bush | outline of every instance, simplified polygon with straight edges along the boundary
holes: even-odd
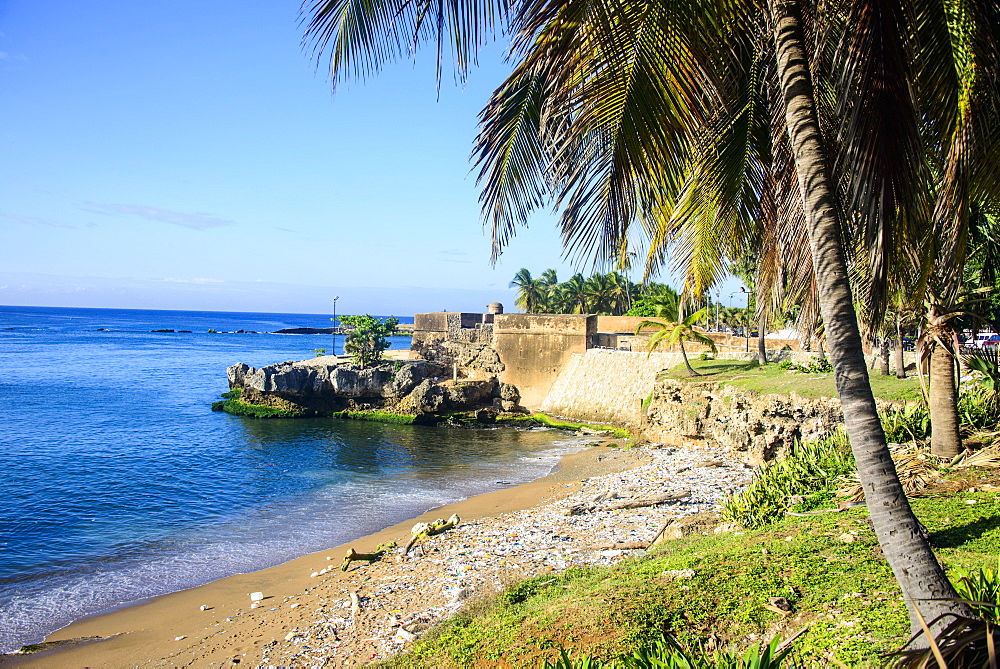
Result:
[[[971,430],[987,430],[996,428],[1000,419],[1000,413],[997,409],[997,401],[991,389],[979,384],[973,384],[963,388],[958,400],[958,411],[962,426]]]
[[[396,334],[399,321],[396,317],[391,317],[381,320],[366,313],[365,315],[345,316],[340,319],[343,325],[352,328],[345,340],[344,348],[346,353],[352,355],[354,362],[362,368],[380,361],[384,351],[390,348],[391,344],[387,338]]]
[[[841,429],[815,442],[796,442],[792,453],[766,464],[759,469],[751,483],[741,492],[727,498],[722,511],[723,518],[749,529],[757,529],[781,519],[785,511],[795,509],[806,511],[827,505],[834,497],[838,479],[854,471],[855,465],[846,433]]]
[[[908,404],[900,409],[888,409],[880,414],[882,425],[888,442],[895,443],[901,443],[911,441],[922,441],[929,437],[931,428],[929,412],[924,406],[917,404]]]
[[[986,568],[974,573],[961,568],[956,569],[951,580],[959,597],[971,602],[974,612],[988,622],[1000,622],[1000,566],[999,562],[997,570]]]

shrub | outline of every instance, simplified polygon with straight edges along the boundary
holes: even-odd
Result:
[[[741,492],[731,496],[725,501],[722,513],[724,519],[737,523],[749,529],[756,529],[779,520],[785,511],[795,508],[804,511],[827,505],[834,497],[838,479],[854,471],[855,465],[846,433],[841,429],[815,442],[796,442],[792,453],[766,464],[759,469],[751,483]]]
[[[959,597],[970,602],[976,614],[989,622],[1000,622],[1000,577],[1000,562],[997,570],[986,568],[974,573],[961,568],[955,569],[951,580]]]
[[[971,430],[984,430],[995,428],[1000,420],[1000,414],[997,410],[997,400],[991,389],[979,384],[973,384],[963,388],[958,400],[958,413],[963,426]]]
[[[930,436],[930,414],[924,406],[917,404],[908,404],[900,409],[887,409],[880,414],[882,425],[888,442],[899,443],[910,441],[922,441]]]

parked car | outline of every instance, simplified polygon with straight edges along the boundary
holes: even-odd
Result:
[[[1000,334],[989,332],[979,333],[973,338],[971,338],[965,342],[965,347],[973,349],[984,349],[991,348],[996,349],[1000,344]]]

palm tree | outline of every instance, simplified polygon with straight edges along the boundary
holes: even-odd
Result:
[[[620,315],[627,311],[632,305],[636,292],[636,285],[625,276],[617,272],[612,272],[606,275],[612,285],[612,289],[609,304],[611,311],[613,315]]]
[[[617,291],[616,285],[610,280],[610,276],[605,274],[596,273],[586,280],[587,308],[587,313],[611,314],[613,310],[614,298]]]
[[[673,322],[666,320],[643,320],[636,329],[635,334],[639,335],[643,329],[655,328],[656,332],[650,338],[648,347],[647,358],[662,344],[670,346],[675,344],[679,345],[684,362],[690,376],[701,376],[691,365],[686,354],[684,342],[689,341],[709,346],[713,354],[717,353],[717,346],[711,338],[695,329],[695,324],[707,315],[707,309],[703,309],[689,315],[679,322]],[[665,302],[657,315],[665,319],[674,306]]]
[[[587,283],[582,274],[576,273],[568,280],[558,285],[561,298],[561,313],[569,313],[578,314],[589,313],[589,296]]]
[[[545,297],[545,287],[542,280],[533,278],[529,270],[525,268],[521,268],[516,274],[508,287],[516,287],[518,290],[514,303],[526,313],[537,313],[541,304]]]
[[[916,111],[911,92],[922,102],[943,90],[933,76],[948,78],[934,58],[952,50],[950,29],[938,30],[947,13],[929,0],[910,14],[902,0],[848,0],[824,11],[803,12],[804,0],[771,0],[766,9],[754,3],[659,2],[652,0],[543,0],[496,4],[472,0],[461,7],[432,2],[313,0],[309,33],[319,51],[330,47],[333,79],[376,71],[383,62],[428,41],[437,43],[439,70],[444,48],[450,49],[461,77],[488,36],[510,29],[516,66],[485,108],[477,147],[484,211],[497,256],[532,210],[555,198],[567,253],[583,262],[617,262],[628,256],[630,239],[651,243],[657,215],[674,210],[697,156],[697,140],[708,131],[732,81],[768,81],[774,95],[757,96],[775,104],[780,150],[746,164],[765,166],[766,180],[742,179],[712,189],[726,197],[709,202],[715,234],[739,251],[753,235],[740,227],[741,198],[758,199],[800,256],[810,260],[847,428],[878,539],[912,610],[917,606],[928,621],[950,611],[968,614],[936,561],[907,502],[886,445],[868,379],[851,287],[843,230],[865,232],[853,237],[878,258],[867,298],[878,305],[898,231],[914,221],[925,199],[914,195],[924,175],[919,123],[948,127],[948,104]],[[824,134],[812,79],[813,70],[833,72],[830,85],[829,133]],[[839,36],[841,49],[807,49],[803,13],[829,24],[811,27],[810,34]],[[811,63],[813,53],[834,53],[833,63]],[[691,188],[687,201],[701,207],[702,189]],[[750,39],[769,24],[773,41]],[[630,226],[637,221],[645,234],[630,237]],[[913,66],[912,52],[923,57],[923,69]],[[735,34],[717,28],[736,25]]]

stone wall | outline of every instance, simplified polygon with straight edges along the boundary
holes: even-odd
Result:
[[[596,349],[590,349],[583,353],[573,355],[551,388],[540,408],[544,412],[577,420],[622,423],[636,426],[642,422],[642,402],[651,393],[657,372],[681,363],[683,359],[679,353],[654,353],[648,357],[645,353]]]
[[[520,389],[522,406],[531,409],[540,407],[556,379],[574,354],[582,353],[593,346],[596,333],[596,316],[582,315],[497,314],[494,319],[494,340],[493,347],[505,367],[500,380]]]
[[[415,315],[414,332],[410,347],[417,357],[449,366],[455,364],[495,375],[503,370],[503,366],[492,347],[494,337],[493,314],[483,314],[448,312],[434,312]]]

